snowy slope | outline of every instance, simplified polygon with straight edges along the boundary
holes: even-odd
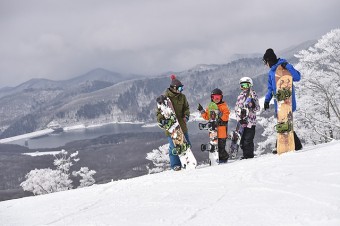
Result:
[[[129,225],[195,225],[290,225],[340,225],[340,141],[327,144],[306,148],[302,151],[280,155],[267,155],[253,159],[238,161],[214,167],[203,167],[194,171],[166,172],[113,182],[81,189],[40,196],[0,202],[0,225]]]

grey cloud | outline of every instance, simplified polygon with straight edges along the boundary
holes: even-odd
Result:
[[[0,42],[0,86],[15,85],[34,77],[41,77],[58,80],[76,76],[97,67],[124,73],[155,74],[171,70],[176,71],[187,69],[201,63],[225,63],[229,56],[235,53],[245,53],[262,52],[268,47],[282,49],[312,39],[318,39],[333,28],[339,27],[340,17],[337,12],[340,7],[339,0],[296,1],[292,0],[283,1],[261,0],[248,1],[202,0],[178,0],[168,1],[146,0],[129,0],[101,1],[81,0],[70,1],[62,0],[58,1],[36,0],[29,1],[7,0],[0,0],[0,27],[1,31]]]

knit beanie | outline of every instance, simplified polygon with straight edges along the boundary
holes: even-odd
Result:
[[[175,77],[177,76],[173,74],[169,77],[171,78],[171,82],[170,87],[175,88],[177,89],[178,87],[183,86],[181,82]]]
[[[267,49],[263,57],[263,60],[267,62],[267,64],[268,62],[270,67],[275,64],[276,64],[278,60],[277,57],[274,52],[273,49],[269,48],[270,49]]]

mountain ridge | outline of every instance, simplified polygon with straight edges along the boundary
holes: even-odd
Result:
[[[162,74],[157,76],[149,77],[134,75],[126,76],[100,68],[98,68],[82,75],[68,80],[59,81],[43,80],[31,80],[18,86],[12,95],[6,95],[0,91],[0,114],[3,120],[0,124],[0,138],[4,138],[19,135],[23,132],[27,133],[46,128],[47,124],[53,120],[63,126],[73,124],[97,124],[110,122],[135,121],[151,122],[155,119],[154,111],[155,105],[153,101],[156,97],[165,91],[170,82],[170,74]],[[225,100],[232,108],[239,92],[238,82],[241,77],[247,76],[253,78],[255,90],[259,95],[263,95],[266,89],[267,69],[262,63],[260,56],[253,58],[243,58],[223,64],[199,64],[187,70],[175,73],[184,85],[184,93],[187,97],[192,111],[198,103],[205,104],[209,101],[210,91],[218,86],[224,93]],[[291,53],[287,54],[287,61],[296,62],[295,58]],[[288,50],[296,50],[306,46],[306,42]],[[26,124],[27,117],[34,118],[35,124]],[[45,81],[48,85],[44,89],[42,85]]]

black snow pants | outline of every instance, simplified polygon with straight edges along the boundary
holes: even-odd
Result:
[[[226,162],[228,160],[229,156],[225,148],[226,146],[226,138],[218,138],[218,146],[219,160],[223,162],[224,161]]]
[[[241,138],[240,145],[240,146],[243,151],[243,158],[247,159],[248,158],[253,158],[254,156],[254,144],[255,130],[255,126],[254,124],[251,128],[245,127]]]

